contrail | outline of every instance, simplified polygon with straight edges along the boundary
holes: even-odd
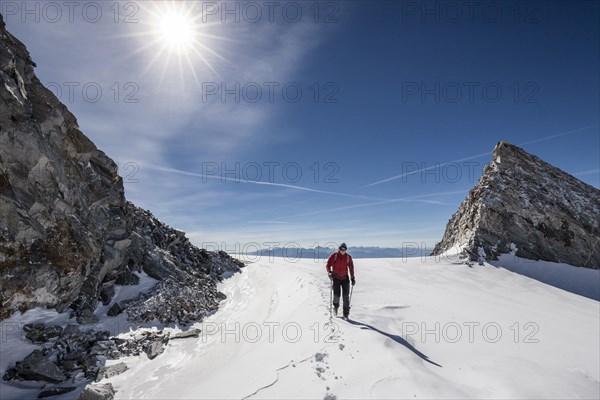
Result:
[[[460,162],[478,158],[491,154],[493,152],[487,152],[476,155],[444,163],[429,167],[416,170],[401,174],[381,180],[361,187],[361,188],[365,188],[369,187],[383,183],[401,178],[406,176],[415,174],[421,172],[430,170],[442,167],[448,165]]]
[[[594,124],[596,125],[592,125],[581,128],[576,129],[553,135],[525,142],[518,144],[518,146],[521,146],[544,141],[568,135],[599,126],[598,124]]]
[[[588,170],[580,171],[572,173],[573,176],[583,176],[587,175],[596,174],[600,173],[600,169],[590,169],[592,170]]]
[[[209,179],[214,179],[240,183],[260,185],[281,187],[286,188],[310,192],[333,195],[366,200],[372,200],[385,201],[390,199],[385,199],[361,195],[356,195],[345,193],[320,190],[301,186],[281,183],[248,180],[235,178],[230,178],[226,176],[219,176],[209,175],[165,167],[146,165],[145,169],[152,169],[158,171],[176,173],[178,174]]]
[[[418,202],[430,204],[449,205],[455,205],[452,203],[448,203],[432,200],[426,200],[422,198],[440,195],[451,194],[465,193],[465,190],[450,191],[431,193],[400,198],[388,199],[375,198],[367,196],[355,195],[344,193],[319,190],[301,186],[271,182],[245,180],[243,179],[230,178],[226,176],[219,176],[209,175],[165,167],[146,166],[147,169],[153,169],[158,171],[175,173],[188,176],[199,177],[210,179],[214,179],[244,183],[288,188],[317,193],[328,194],[346,197],[363,199],[364,200],[376,200],[375,202],[358,204],[339,207],[331,209],[321,210],[292,215],[286,215],[286,218],[324,213],[349,209],[381,205],[398,202]],[[272,222],[278,221],[273,219]]]
[[[420,169],[397,175],[381,180],[377,181],[361,187],[361,188],[365,188],[373,186],[394,180],[402,178],[406,176],[442,167],[448,165],[469,160],[478,158],[489,155],[493,152],[490,151],[483,153],[455,160],[429,167]],[[588,126],[571,130],[557,134],[517,144],[518,146],[522,146],[534,143],[536,143],[576,133],[582,131],[590,129],[598,126],[598,124]]]
[[[252,223],[271,224],[286,224],[288,223],[284,221],[266,220],[249,220],[248,223]]]
[[[447,203],[436,201],[422,200],[418,200],[419,198],[443,193],[438,193],[393,199],[387,199],[368,196],[329,191],[310,188],[302,186],[274,182],[256,181],[219,176],[209,175],[165,167],[146,165],[146,169],[153,169],[158,171],[176,173],[178,174],[209,179],[249,184],[280,187],[308,192],[332,195],[365,200],[375,200],[375,202],[342,207],[329,210],[316,211],[308,213],[300,214],[294,216],[310,215],[325,212],[392,203],[404,201],[417,201],[425,203],[438,204],[446,205]],[[475,155],[470,156],[429,167],[416,170],[390,177],[361,187],[366,188],[401,178],[410,175],[438,168],[448,165],[469,160],[479,158],[493,153],[489,151]],[[598,124],[588,126],[533,140],[520,143],[518,146],[541,142],[587,130],[598,126]],[[446,194],[455,193],[462,193],[465,191],[458,191],[454,192],[446,192]]]
[[[282,218],[287,218],[311,215],[340,211],[350,209],[374,206],[379,205],[383,205],[398,202],[419,202],[431,204],[446,205],[456,205],[453,203],[449,203],[431,200],[423,200],[423,198],[433,196],[465,193],[465,190],[459,190],[455,191],[439,192],[407,197],[386,200],[368,203],[364,203],[339,207],[321,210],[312,211],[293,215],[287,215]],[[278,219],[274,219],[275,222]]]

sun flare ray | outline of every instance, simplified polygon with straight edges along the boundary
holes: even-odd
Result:
[[[233,39],[206,31],[219,28],[215,22],[202,22],[202,15],[195,2],[170,2],[150,2],[145,5],[140,4],[142,10],[148,18],[142,19],[141,30],[117,36],[121,37],[136,38],[140,41],[140,45],[130,53],[124,56],[125,60],[152,52],[150,57],[143,69],[142,76],[154,70],[158,73],[158,80],[161,85],[170,68],[179,68],[178,75],[181,82],[185,82],[186,74],[191,73],[195,82],[199,85],[201,80],[199,74],[201,70],[205,69],[204,73],[211,73],[218,77],[219,73],[210,62],[218,60],[230,65],[230,61],[215,49],[215,42],[239,42]]]

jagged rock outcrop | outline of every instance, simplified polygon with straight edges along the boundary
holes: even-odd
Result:
[[[34,72],[35,65],[24,45],[7,31],[0,14],[0,321],[16,310],[23,311],[36,306],[55,307],[59,312],[71,307],[81,324],[95,322],[98,317],[93,313],[99,301],[109,305],[115,292],[114,285],[137,284],[141,270],[162,282],[152,291],[120,308],[119,313],[131,306],[131,319],[150,320],[154,317],[165,322],[188,322],[199,319],[216,308],[218,301],[216,282],[244,265],[223,253],[206,252],[191,245],[183,233],[166,226],[147,212],[125,201],[122,177],[117,174],[117,165],[82,133],[73,114],[39,81]]]
[[[62,373],[57,365],[53,362],[46,358],[41,350],[35,350],[30,354],[24,360],[16,365],[16,375],[28,380],[32,380],[45,381],[53,383],[60,383],[66,380],[66,376]]]
[[[95,277],[102,276],[122,263],[125,252],[122,247],[127,235],[125,228],[125,207],[122,179],[118,176],[116,164],[93,144],[79,129],[75,118],[37,78],[34,73],[35,66],[24,45],[6,31],[4,23],[0,16],[0,299],[0,320],[16,308],[23,310],[37,305],[52,306],[63,311],[80,293],[84,285],[93,286]]]
[[[149,359],[153,359],[162,354],[171,339],[197,338],[201,332],[198,328],[179,332],[171,336],[167,330],[142,329],[117,336],[111,336],[109,331],[93,329],[82,330],[79,325],[70,324],[63,327],[56,325],[46,325],[42,323],[37,323],[23,326],[28,339],[35,343],[43,343],[42,348],[34,350],[21,361],[10,367],[4,372],[3,379],[9,381],[15,380],[22,381],[40,381],[58,384],[79,384],[83,382],[99,381],[124,372],[128,367],[123,361],[109,366],[105,365],[106,360],[114,360],[129,356],[141,356],[144,352]],[[32,338],[27,334],[33,331],[38,333]],[[59,334],[55,335],[58,330]]]
[[[600,191],[517,147],[505,142],[499,142],[494,149],[492,162],[486,166],[480,179],[448,223],[442,241],[435,246],[432,255],[438,255],[452,248],[474,260],[482,257],[494,261],[500,254],[516,251],[516,255],[527,259],[560,262],[582,267],[598,269],[600,265]]]

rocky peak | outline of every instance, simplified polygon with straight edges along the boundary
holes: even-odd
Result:
[[[501,254],[516,251],[515,255],[529,259],[568,263],[576,266],[600,268],[600,191],[514,145],[502,141],[495,146],[491,162],[485,168],[479,181],[471,190],[449,222],[441,242],[436,245],[432,254],[437,255],[449,250],[463,252],[472,260],[483,257],[489,260],[495,259]]]

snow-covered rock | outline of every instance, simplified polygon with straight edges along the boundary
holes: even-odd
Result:
[[[115,391],[111,384],[91,384],[85,387],[85,389],[81,393],[78,399],[81,400],[110,400],[114,399]]]
[[[96,378],[96,383],[103,379],[112,377],[124,372],[128,368],[126,364],[122,362],[107,366],[102,366],[99,371]]]
[[[500,142],[494,148],[492,161],[485,168],[480,179],[448,223],[442,241],[435,246],[432,254],[437,255],[450,251],[465,253],[465,257],[475,260],[482,258],[495,261],[499,255],[512,253],[524,259],[542,260],[596,269],[600,268],[600,191],[517,147],[505,142]]]

